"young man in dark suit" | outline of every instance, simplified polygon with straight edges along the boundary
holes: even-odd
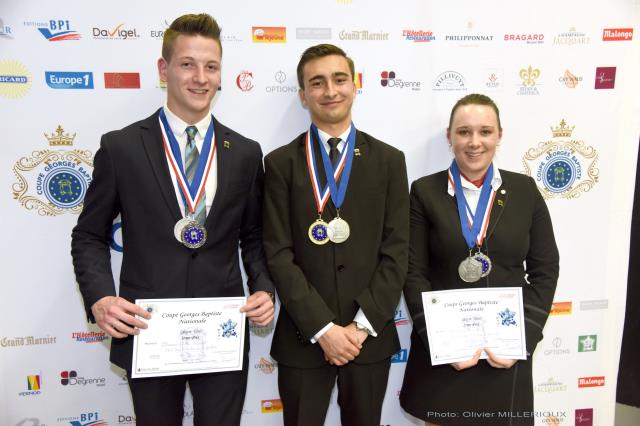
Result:
[[[131,302],[139,298],[241,297],[244,292],[238,257],[239,243],[251,293],[242,309],[250,320],[259,325],[266,325],[274,318],[273,285],[268,273],[262,245],[262,200],[263,182],[262,153],[259,145],[219,123],[210,113],[210,105],[220,85],[221,46],[219,26],[210,15],[181,15],[164,34],[162,57],[157,61],[160,78],[168,84],[166,105],[147,118],[103,136],[95,157],[93,179],[84,202],[84,207],[72,234],[72,255],[77,279],[88,317],[112,337],[111,362],[127,370],[138,425],[182,425],[184,389],[188,381],[194,403],[194,424],[199,425],[237,425],[240,421],[247,381],[247,341],[242,371],[135,379],[131,378],[132,336],[148,326],[140,317],[149,319],[149,314]],[[119,291],[117,296],[111,271],[109,246],[112,221],[119,213],[122,217],[123,253]],[[185,179],[188,186],[195,180],[200,188],[195,198],[185,188]],[[196,238],[192,240],[181,232],[185,225],[194,226]],[[206,164],[198,158],[200,151],[207,158]],[[180,155],[170,155],[174,147]]]
[[[409,228],[408,217],[409,197],[405,162],[402,152],[356,129],[352,124],[351,111],[356,92],[353,61],[338,47],[325,44],[309,48],[303,54],[298,65],[299,95],[303,106],[309,110],[312,123],[310,130],[265,157],[264,243],[269,265],[282,305],[273,339],[271,354],[279,363],[278,385],[284,409],[284,425],[323,425],[332,390],[337,381],[342,423],[346,425],[379,425],[381,410],[386,388],[391,356],[399,350],[399,341],[393,319],[407,273]]]

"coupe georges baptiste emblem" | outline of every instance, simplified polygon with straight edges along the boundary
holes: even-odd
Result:
[[[599,171],[597,167],[598,153],[593,147],[589,146],[583,141],[570,138],[575,126],[569,127],[563,118],[557,127],[551,127],[553,138],[547,141],[540,142],[536,148],[529,149],[523,157],[524,173],[530,176],[534,177],[542,194],[545,199],[560,197],[570,199],[578,198],[583,192],[587,192],[599,181]]]
[[[21,157],[12,168],[17,181],[12,186],[13,198],[28,210],[36,210],[40,216],[56,216],[67,212],[78,214],[82,210],[83,200],[92,178],[93,162],[93,155],[89,150],[71,149],[76,134],[70,135],[59,125],[53,134],[43,133],[49,143],[50,149],[34,150],[30,157]]]

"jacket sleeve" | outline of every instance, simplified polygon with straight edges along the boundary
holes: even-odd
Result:
[[[111,227],[114,219],[120,211],[114,164],[109,152],[107,140],[108,135],[103,135],[99,149],[95,154],[92,180],[85,196],[83,208],[76,225],[72,231],[71,240],[71,252],[75,274],[84,303],[87,317],[91,323],[95,321],[91,312],[91,308],[94,303],[103,297],[116,295],[110,259]]]
[[[388,166],[388,176],[387,193],[385,199],[382,239],[379,250],[379,262],[368,287],[355,299],[376,332],[381,331],[389,321],[393,319],[407,277],[409,242],[409,195],[405,160],[402,152],[393,150]]]

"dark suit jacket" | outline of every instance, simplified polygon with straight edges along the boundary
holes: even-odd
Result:
[[[447,194],[447,170],[417,180],[411,186],[411,234],[408,278],[404,293],[413,321],[412,344],[401,395],[401,405],[411,414],[424,419],[427,411],[449,412],[457,409],[490,411],[516,409],[525,411],[534,409],[530,359],[517,362],[511,369],[498,371],[482,361],[475,367],[459,372],[447,365],[434,367],[430,366],[429,349],[421,297],[423,291],[484,287],[521,286],[523,290],[526,342],[527,351],[531,355],[542,336],[542,331],[551,307],[559,271],[559,258],[548,209],[532,178],[516,173],[500,170],[502,184],[497,193],[492,207],[487,235],[482,250],[492,259],[492,270],[488,276],[475,283],[465,283],[458,276],[457,266],[468,254],[468,248],[462,234],[455,198]],[[440,423],[436,417],[429,419]]]
[[[205,224],[208,235],[205,246],[194,250],[187,248],[174,238],[174,225],[182,216],[164,153],[157,112],[148,118],[117,131],[110,132],[102,136],[100,147],[95,156],[93,178],[84,201],[84,208],[72,233],[72,253],[75,272],[88,317],[92,321],[91,306],[102,297],[116,294],[111,268],[109,245],[112,222],[119,212],[122,218],[123,250],[119,295],[130,301],[140,298],[172,298],[242,296],[244,292],[238,257],[238,241],[242,250],[242,257],[251,291],[274,291],[268,273],[262,245],[261,207],[264,176],[260,146],[214,120],[216,141],[217,187],[213,202]],[[126,370],[131,369],[132,337],[112,340],[111,361]]]
[[[326,365],[321,347],[308,341],[322,328],[331,321],[343,326],[351,322],[360,307],[379,336],[368,338],[355,362],[368,363],[384,360],[399,350],[399,342],[393,319],[406,276],[408,251],[408,200],[406,168],[402,152],[358,130],[355,143],[359,154],[355,154],[347,194],[339,215],[350,224],[351,234],[347,241],[339,244],[330,243],[320,246],[309,241],[308,228],[318,217],[305,155],[305,132],[289,144],[274,151],[265,157],[265,175],[264,242],[270,271],[275,282],[282,305],[273,339],[271,354],[279,362],[288,366],[306,368]],[[323,217],[328,223],[336,214],[332,201],[328,201]],[[314,143],[318,168],[325,179],[318,144]]]

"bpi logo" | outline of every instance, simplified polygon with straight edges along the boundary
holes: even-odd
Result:
[[[408,325],[409,321],[405,315],[403,313],[403,309],[399,309],[395,311],[394,319],[396,327],[397,326]]]
[[[48,86],[54,89],[94,89],[93,76],[93,72],[73,72],[51,71],[45,71],[45,79]]]
[[[70,421],[70,426],[108,426],[108,423],[106,421],[99,418],[100,417],[98,412],[91,412],[87,413],[82,413],[78,416],[79,420]]]
[[[50,42],[58,41],[73,40],[78,40],[82,37],[77,31],[71,30],[70,24],[69,20],[50,20],[48,27],[38,27],[39,32]]]

